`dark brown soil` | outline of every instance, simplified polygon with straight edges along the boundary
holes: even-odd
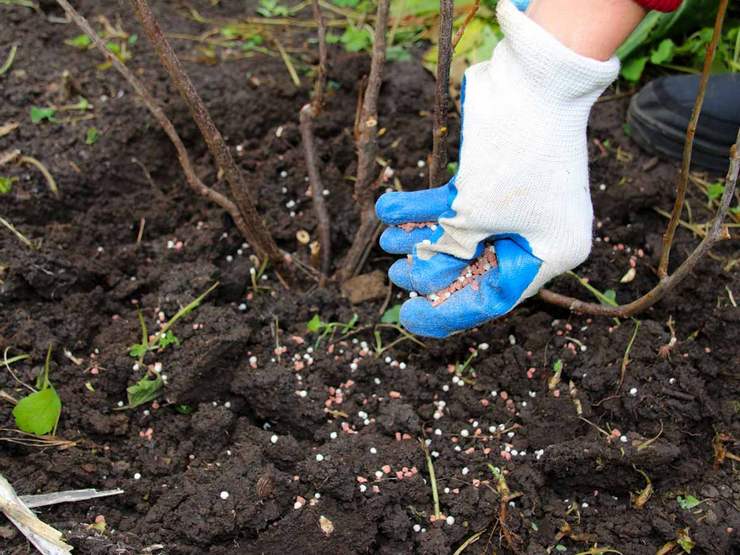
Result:
[[[740,547],[740,485],[733,460],[714,467],[713,438],[739,436],[738,341],[737,272],[722,270],[738,244],[726,242],[675,293],[642,316],[621,389],[617,389],[622,361],[635,323],[578,317],[533,299],[502,320],[445,341],[427,341],[425,349],[407,340],[375,357],[371,325],[378,321],[381,301],[352,307],[334,288],[284,291],[269,270],[257,293],[251,289],[249,250],[222,211],[189,193],[168,140],[115,72],[97,70],[98,56],[62,44],[78,30],[47,18],[62,15],[46,0],[43,15],[18,7],[1,6],[0,58],[14,42],[21,46],[11,71],[0,79],[0,125],[15,119],[21,127],[0,140],[0,151],[16,148],[43,161],[58,181],[61,198],[52,197],[41,175],[29,167],[4,166],[1,174],[19,177],[11,194],[0,197],[0,213],[42,248],[31,251],[4,229],[0,232],[0,347],[33,354],[33,363],[15,367],[30,382],[49,344],[55,346],[51,377],[64,403],[58,435],[79,442],[71,449],[36,449],[0,442],[0,470],[21,494],[75,488],[124,488],[123,496],[39,510],[42,519],[63,531],[79,554],[208,553],[450,554],[477,531],[485,530],[465,553],[578,553],[598,544],[631,555],[653,554],[684,528],[696,544],[693,554],[733,553]],[[263,56],[211,65],[188,62],[187,67],[247,175],[261,211],[283,248],[307,256],[295,232],[315,232],[297,124],[298,109],[308,97],[310,75],[295,89],[280,57]],[[610,143],[607,157],[592,143],[592,182],[598,225],[593,255],[577,272],[602,290],[615,288],[619,302],[633,298],[651,288],[663,220],[652,208],[670,209],[675,164],[663,162],[645,170],[649,158],[623,133],[624,99],[598,104],[592,117],[591,138]],[[345,252],[356,225],[350,196],[355,160],[351,131],[359,80],[368,67],[367,57],[331,50],[333,92],[316,129],[337,254]],[[432,78],[416,63],[389,64],[381,108],[382,154],[407,189],[425,186],[424,170],[416,166],[430,151]],[[148,363],[161,362],[168,380],[164,398],[133,410],[114,410],[143,373],[126,351],[138,338],[137,305],[152,327],[160,310],[169,316],[218,279],[221,284],[204,305],[175,328],[182,345],[149,356]],[[142,37],[130,62],[167,106],[206,183],[216,180],[214,169],[182,102],[175,96]],[[31,124],[30,106],[74,102],[78,91],[94,104],[93,121]],[[357,312],[361,331],[328,349],[327,340],[315,349],[304,324],[316,313],[325,321],[347,322]],[[196,34],[208,28],[185,17],[184,5],[155,3],[168,31]],[[124,2],[78,2],[82,13],[120,19],[127,30],[137,29]],[[432,491],[419,438],[430,439],[442,513],[455,521],[432,523]],[[31,549],[7,521],[0,523],[1,553],[28,553]],[[223,17],[244,14],[243,2],[195,2],[202,14]],[[305,52],[292,54],[300,70],[315,61],[306,37],[286,34],[280,40]],[[489,464],[503,469],[512,497],[500,522],[500,500]],[[680,260],[697,241],[683,228],[673,251]],[[588,299],[588,291],[564,276],[553,287]],[[694,190],[690,198],[694,221],[706,221],[703,196]],[[641,510],[630,502],[646,485],[648,475],[655,492]],[[657,351],[670,340],[668,319],[674,319],[678,342],[665,359]],[[479,350],[461,381],[451,372],[472,350]],[[552,392],[547,388],[555,360],[564,361],[562,379]],[[367,269],[385,269],[392,259],[375,249]],[[16,396],[23,395],[7,372],[2,371],[0,388]],[[199,53],[194,42],[176,41],[178,52],[193,60]],[[693,495],[703,503],[689,511],[678,506],[677,496]],[[12,428],[11,405],[0,404],[0,426]],[[84,144],[85,130],[92,124],[102,133],[96,145]],[[632,255],[636,261],[636,279],[620,285]],[[102,535],[88,527],[101,514],[108,528]],[[387,346],[398,334],[386,329],[381,336]],[[78,365],[63,355],[65,349],[83,361]],[[569,385],[584,411],[580,420]],[[729,439],[724,446],[738,454],[738,444]],[[142,219],[146,222],[141,243],[136,241]],[[276,356],[276,340],[288,350]]]

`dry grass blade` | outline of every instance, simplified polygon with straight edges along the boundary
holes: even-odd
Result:
[[[44,164],[37,159],[30,156],[23,155],[18,159],[18,163],[31,165],[40,171],[46,180],[50,190],[57,198],[59,195],[58,187],[54,178]]]
[[[31,240],[30,240],[13,226],[9,221],[2,217],[0,217],[0,223],[13,233],[20,241],[30,249],[35,250],[36,247]]]

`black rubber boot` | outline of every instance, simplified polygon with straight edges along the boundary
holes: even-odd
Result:
[[[676,75],[657,79],[647,84],[630,102],[627,118],[632,138],[647,151],[675,159],[681,160],[686,131],[699,85],[699,75]],[[719,172],[727,171],[729,148],[735,142],[740,122],[740,74],[727,74],[710,75],[703,108],[697,127],[691,165]]]

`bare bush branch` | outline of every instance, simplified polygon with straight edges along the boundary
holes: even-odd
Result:
[[[223,171],[236,205],[246,225],[245,235],[259,256],[266,257],[282,272],[289,276],[291,272],[284,255],[280,250],[257,212],[256,208],[243,176],[222,136],[214,124],[211,117],[174,51],[164,35],[159,24],[146,0],[130,0],[136,16],[165,69],[186,103],[215,161]]]
[[[663,237],[661,255],[658,270],[658,277],[662,279],[667,275],[671,248],[683,209],[689,177],[694,138],[705,95],[709,75],[721,34],[723,23],[729,0],[721,0],[715,21],[713,35],[706,52],[703,69],[700,80],[699,88],[686,133],[681,170],[678,179],[677,193],[674,205],[668,225]]]
[[[725,231],[722,224],[732,202],[740,168],[740,131],[739,129],[736,143],[731,147],[730,162],[725,182],[725,187],[719,207],[706,235],[696,248],[672,274],[661,279],[653,289],[638,299],[628,304],[614,307],[585,302],[544,289],[540,290],[540,297],[547,302],[584,314],[623,318],[629,317],[639,313],[652,306],[678,285],[694,268],[699,260],[720,240],[724,238]]]
[[[247,227],[236,205],[222,194],[205,185],[197,176],[193,167],[186,149],[169,118],[166,116],[158,102],[146,88],[144,84],[111,52],[107,49],[105,43],[84,18],[65,0],[57,0],[59,4],[73,21],[93,42],[96,47],[125,79],[140,97],[152,115],[157,121],[172,143],[177,153],[178,159],[188,184],[194,191],[223,208],[233,219],[242,234],[246,235]]]
[[[469,11],[464,20],[462,24],[458,29],[452,41],[452,51],[454,54],[454,50],[462,37],[470,21],[474,18],[478,11],[480,6],[480,0],[475,0],[474,4]]]
[[[701,258],[708,253],[712,246],[724,237],[722,224],[731,204],[736,186],[740,164],[740,129],[735,145],[731,146],[729,167],[725,182],[725,189],[715,216],[706,235],[697,247],[671,275],[667,275],[667,268],[670,250],[683,207],[688,178],[696,126],[700,115],[709,75],[718,40],[721,35],[722,25],[729,0],[721,0],[718,11],[711,41],[707,48],[705,60],[696,100],[686,135],[683,160],[677,193],[676,203],[663,240],[663,245],[658,271],[659,283],[646,294],[631,303],[615,307],[586,302],[545,289],[540,290],[539,296],[547,302],[579,313],[621,318],[632,316],[641,312],[652,306],[678,285],[693,269]]]
[[[449,91],[450,68],[453,48],[452,44],[453,0],[440,0],[440,24],[438,38],[438,53],[435,94],[433,129],[433,147],[429,170],[429,186],[434,187],[446,181],[448,157],[447,148]]]
[[[324,189],[318,167],[318,157],[316,152],[313,128],[313,122],[320,113],[323,107],[326,76],[327,53],[325,24],[318,0],[313,0],[313,11],[318,27],[319,55],[319,64],[313,98],[311,102],[303,106],[299,114],[300,129],[303,145],[312,198],[312,204],[317,220],[317,227],[320,251],[321,286],[329,274],[331,262],[331,221],[323,194]]]
[[[326,24],[318,0],[312,0],[313,15],[317,25],[317,33],[319,56],[318,74],[316,78],[313,102],[319,112],[323,107],[327,76],[327,60],[328,58],[326,36]]]
[[[360,212],[360,225],[349,250],[344,260],[339,275],[341,281],[348,279],[359,272],[364,262],[369,248],[377,234],[380,225],[374,211],[374,190],[372,186],[374,179],[375,159],[377,151],[378,103],[386,52],[386,31],[388,23],[389,0],[379,0],[376,14],[374,38],[370,71],[363,99],[357,128],[358,134],[357,142],[358,160],[357,174],[354,190],[354,197]]]

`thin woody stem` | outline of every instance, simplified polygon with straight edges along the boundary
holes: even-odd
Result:
[[[689,177],[694,139],[698,122],[702,108],[710,72],[720,38],[724,19],[729,0],[720,0],[712,37],[707,49],[697,95],[687,129],[683,152],[682,166],[678,179],[677,193],[672,213],[662,240],[662,248],[658,270],[658,277],[662,279],[667,276],[671,248],[683,209]]]
[[[438,53],[434,109],[433,132],[433,147],[429,170],[429,186],[434,187],[441,184],[446,179],[447,165],[448,107],[449,101],[449,86],[450,70],[453,47],[452,42],[453,0],[440,0],[440,22],[438,38]]]
[[[324,188],[319,170],[313,128],[313,122],[319,114],[323,108],[326,77],[327,54],[325,24],[318,0],[313,0],[313,12],[318,28],[319,65],[313,98],[311,102],[303,106],[299,114],[299,123],[312,198],[312,204],[317,220],[317,228],[320,251],[320,267],[321,275],[320,284],[323,285],[329,273],[331,264],[331,221],[323,194]]]
[[[740,131],[739,129],[736,142],[731,148],[730,162],[725,182],[724,191],[716,214],[704,238],[694,250],[672,274],[661,279],[653,289],[638,299],[628,304],[614,307],[584,302],[577,299],[556,293],[546,289],[542,289],[539,294],[544,301],[566,308],[572,311],[584,314],[622,318],[630,317],[645,310],[656,303],[679,284],[686,276],[690,274],[700,259],[720,240],[724,238],[725,231],[722,224],[733,199],[740,170]]]
[[[326,24],[318,0],[312,0],[313,14],[317,24],[317,33],[319,56],[319,60],[318,73],[315,86],[313,102],[317,108],[317,114],[323,107],[327,76],[327,57],[328,59],[326,36]]]
[[[112,53],[107,49],[105,43],[101,38],[92,28],[86,19],[82,16],[65,0],[57,0],[59,4],[73,21],[92,41],[96,47],[131,86],[139,96],[147,108],[171,141],[176,151],[178,159],[188,184],[194,191],[223,208],[231,216],[241,233],[246,236],[247,227],[236,205],[222,194],[207,186],[198,178],[193,167],[186,149],[170,120],[165,114],[158,102],[146,88],[144,84]]]
[[[362,102],[357,129],[357,146],[358,156],[357,173],[354,191],[354,197],[360,212],[360,225],[356,233],[352,244],[343,262],[339,275],[340,280],[344,281],[357,274],[363,264],[368,246],[375,236],[380,224],[376,217],[373,204],[374,196],[373,182],[375,178],[374,172],[377,149],[378,101],[386,55],[386,32],[388,24],[389,0],[379,0],[376,13],[374,37],[370,71]]]
[[[461,39],[470,21],[474,18],[478,11],[480,6],[480,0],[475,0],[475,2],[467,14],[462,24],[458,29],[455,34],[452,40],[452,50],[454,53],[454,50]]]
[[[246,225],[245,235],[259,256],[268,258],[280,272],[290,276],[291,270],[287,263],[284,253],[280,250],[257,212],[255,205],[242,174],[235,162],[228,147],[219,131],[214,124],[210,115],[170,44],[165,37],[159,24],[146,0],[130,0],[135,14],[167,73],[185,101],[216,163],[223,171],[236,205]]]

